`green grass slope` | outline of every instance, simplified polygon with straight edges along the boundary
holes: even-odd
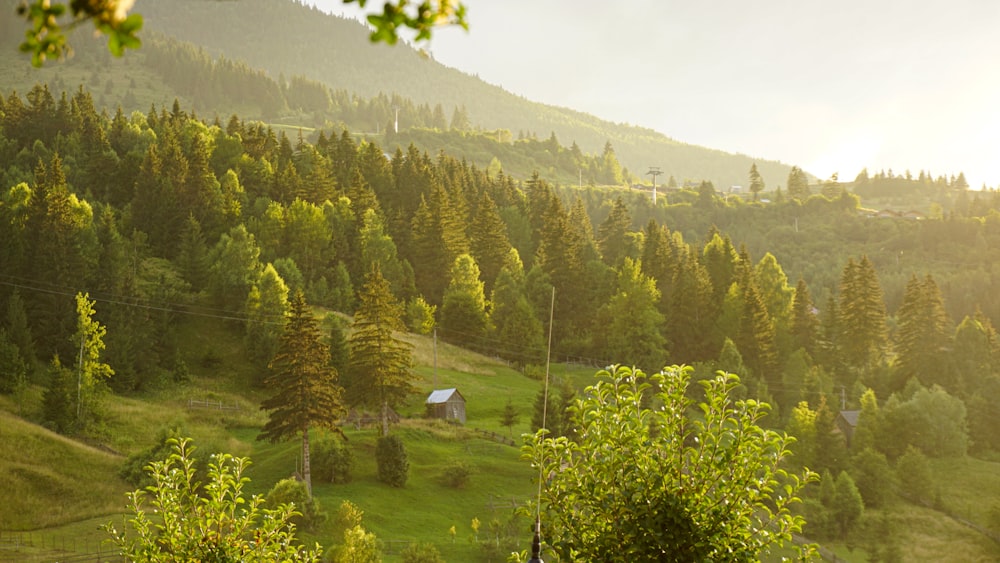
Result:
[[[515,446],[504,445],[487,433],[517,438],[529,430],[533,403],[541,384],[492,359],[438,341],[436,348],[431,337],[406,335],[414,345],[418,392],[401,412],[406,418],[392,430],[404,440],[410,461],[409,481],[403,489],[390,488],[375,479],[376,428],[345,429],[355,461],[352,481],[346,484],[315,483],[315,496],[332,517],[343,500],[350,500],[364,510],[364,524],[384,542],[389,563],[399,561],[398,551],[408,542],[434,543],[447,561],[482,561],[483,547],[471,541],[473,517],[481,521],[480,538],[485,538],[490,521],[509,522],[514,504],[522,503],[535,493],[534,474]],[[219,450],[251,458],[249,492],[264,494],[279,480],[293,475],[299,462],[299,442],[268,444],[255,439],[266,417],[257,407],[262,393],[246,385],[253,371],[240,357],[240,336],[223,320],[189,316],[178,331],[192,379],[128,397],[108,397],[101,440],[124,455],[149,447],[162,427],[180,427],[200,445],[200,456]],[[0,540],[17,530],[30,530],[31,556],[44,557],[109,549],[97,527],[108,522],[119,523],[126,505],[124,493],[132,488],[116,477],[124,457],[56,435],[13,414],[20,408],[11,397],[0,396],[0,491],[4,491],[4,502],[0,502]],[[991,561],[1000,556],[1000,549],[993,541],[941,511],[899,500],[886,510],[905,561]],[[942,507],[953,514],[985,526],[993,505],[985,493],[1000,488],[1000,464],[973,459],[934,462]],[[433,388],[457,387],[467,400],[468,424],[459,427],[423,418],[423,400]],[[565,378],[577,389],[593,381],[593,368],[554,366],[552,377]],[[470,468],[470,481],[460,489],[448,486],[443,478],[444,471],[458,462]],[[302,538],[333,548],[339,541],[330,522]],[[830,545],[844,561],[867,561],[863,546]],[[520,419],[510,431],[500,424],[500,415],[508,401],[516,407]],[[29,414],[38,408],[41,393],[36,387],[23,405]],[[227,409],[190,406],[198,400],[222,403]],[[527,524],[514,530],[524,532],[521,548],[528,548]]]
[[[128,486],[115,475],[122,461],[121,456],[77,442],[30,423],[4,410],[0,410],[0,491],[3,491],[0,512],[0,530],[8,531],[40,528],[114,513],[120,510]]]

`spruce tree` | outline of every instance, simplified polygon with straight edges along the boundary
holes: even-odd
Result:
[[[602,258],[606,264],[613,268],[617,268],[628,254],[627,239],[627,234],[631,224],[631,217],[620,195],[615,200],[608,216],[601,223],[598,229],[598,238]]]
[[[798,167],[794,165],[789,173],[787,181],[787,191],[789,197],[796,200],[803,201],[809,197],[810,193],[808,176]]]
[[[749,190],[753,196],[753,201],[757,201],[759,197],[759,193],[765,188],[765,183],[759,172],[755,163],[753,163],[749,172]]]
[[[480,199],[473,219],[469,228],[470,232],[470,250],[479,266],[485,291],[490,293],[510,250],[512,247],[507,236],[507,227],[500,215],[496,205],[488,192],[484,191]]]
[[[261,409],[268,412],[268,421],[257,438],[274,443],[301,435],[302,445],[303,477],[310,496],[312,492],[311,484],[309,430],[315,427],[324,428],[342,435],[338,422],[344,417],[343,390],[337,383],[337,371],[329,364],[329,349],[323,342],[316,322],[301,292],[296,292],[291,301],[286,324],[275,356],[270,365],[270,374],[265,381],[266,388],[274,390],[274,395],[261,402]]]
[[[897,313],[899,326],[896,337],[896,367],[897,371],[896,386],[901,389],[908,379],[916,376],[924,386],[939,384],[953,394],[962,391],[960,383],[953,375],[947,360],[953,333],[938,286],[929,275],[922,280],[913,275],[905,287],[902,305]]]
[[[653,279],[661,295],[659,306],[662,313],[667,313],[667,308],[672,290],[672,281],[678,269],[675,250],[672,244],[670,233],[668,227],[659,225],[654,219],[650,219],[643,231],[643,245],[640,262],[642,269],[642,273]]]
[[[882,291],[873,266],[866,255],[858,263],[850,259],[842,274],[840,286],[839,319],[839,338],[842,343],[843,357],[851,368],[856,370],[855,375],[869,370],[885,358],[888,334],[886,322],[886,314]]]
[[[722,343],[722,338],[715,335],[713,330],[720,305],[713,304],[713,286],[706,268],[699,262],[695,252],[688,252],[686,260],[679,267],[673,281],[670,299],[669,312],[666,316],[666,337],[673,354],[670,362],[687,363],[712,359],[717,356]]]
[[[359,296],[359,305],[354,317],[352,334],[349,338],[349,364],[350,384],[348,390],[350,403],[377,408],[381,411],[381,435],[388,435],[389,409],[397,407],[414,391],[412,365],[412,345],[396,337],[393,332],[405,330],[402,309],[393,295],[377,264],[372,265]]]
[[[800,278],[795,288],[792,302],[791,325],[790,329],[791,337],[791,351],[802,349],[815,359],[816,346],[819,335],[819,323],[806,282]]]

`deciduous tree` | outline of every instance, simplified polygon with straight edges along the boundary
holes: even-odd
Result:
[[[129,494],[129,523],[120,530],[109,524],[104,527],[122,557],[129,561],[156,563],[183,561],[239,561],[249,563],[269,563],[275,561],[294,561],[304,563],[319,563],[323,551],[317,544],[312,550],[301,546],[296,538],[291,520],[297,514],[292,506],[282,505],[269,509],[263,507],[264,496],[245,497],[244,489],[250,480],[243,476],[250,460],[225,454],[214,457],[208,464],[207,479],[203,482],[197,478],[196,460],[192,456],[193,450],[188,439],[172,440],[173,452],[167,459],[152,462],[148,468],[154,484],[145,491],[139,490]],[[156,513],[156,520],[149,516]]]
[[[769,408],[755,401],[734,401],[731,394],[738,383],[737,376],[721,374],[705,383],[705,398],[698,418],[690,416],[694,404],[687,396],[691,369],[674,366],[652,376],[623,367],[597,373],[600,381],[589,387],[575,406],[574,423],[576,438],[550,438],[539,432],[522,450],[543,476],[541,517],[548,546],[564,561],[672,561],[755,560],[777,546],[792,544],[792,534],[800,531],[804,520],[789,511],[803,485],[815,477],[810,473],[788,473],[782,466],[792,439],[758,425]],[[793,547],[809,553],[808,545]]]

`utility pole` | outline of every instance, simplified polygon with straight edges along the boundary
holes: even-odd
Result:
[[[657,201],[656,182],[656,177],[663,173],[659,167],[651,167],[647,173],[647,174],[652,176],[653,189],[652,196],[652,200],[654,207]]]
[[[436,390],[437,388],[437,330],[434,326],[433,333],[433,385],[432,389]]]

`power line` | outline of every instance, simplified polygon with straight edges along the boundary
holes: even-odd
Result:
[[[196,305],[172,302],[154,302],[138,298],[130,298],[99,292],[92,292],[84,288],[72,288],[50,284],[46,282],[37,280],[27,280],[10,276],[0,276],[1,277],[20,281],[21,283],[0,279],[0,285],[41,293],[71,297],[82,291],[86,291],[92,300],[103,303],[176,314],[264,324],[284,325],[284,318],[274,315],[262,315],[260,319],[250,318],[244,314],[223,309],[218,309]],[[40,287],[46,285],[50,287]]]

